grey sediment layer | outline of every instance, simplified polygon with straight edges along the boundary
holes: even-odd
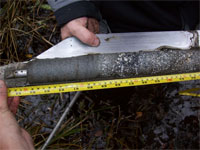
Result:
[[[174,50],[166,49],[166,50],[147,52],[141,52],[133,53],[129,52],[125,53],[103,54],[95,54],[77,57],[68,58],[50,59],[44,59],[46,60],[38,59],[34,60],[28,63],[27,70],[28,68],[28,76],[27,81],[31,84],[38,84],[57,83],[72,82],[85,81],[100,80],[135,77],[174,74],[181,73],[200,72],[200,49],[186,50]]]

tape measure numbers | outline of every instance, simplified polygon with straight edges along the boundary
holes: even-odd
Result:
[[[8,91],[8,95],[9,97],[16,96],[24,96],[33,95],[48,94],[57,93],[68,92],[81,91],[92,90],[101,89],[116,88],[121,87],[138,86],[142,85],[159,84],[164,83],[177,82],[193,80],[200,80],[200,72],[196,72],[198,73],[186,73],[184,74],[166,75],[161,76],[143,77],[134,78],[122,79],[109,80],[97,81],[81,82],[77,83],[73,83],[59,84],[49,85],[31,86],[23,87],[9,88]]]

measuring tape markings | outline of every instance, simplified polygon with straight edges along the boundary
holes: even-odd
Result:
[[[16,96],[25,96],[32,95],[49,94],[57,93],[70,92],[80,91],[93,90],[101,89],[116,88],[121,87],[138,86],[142,85],[159,84],[164,83],[177,82],[193,80],[200,80],[200,72],[196,72],[198,73],[187,73],[183,74],[167,75],[158,76],[146,77],[131,78],[125,79],[105,80],[99,81],[93,81],[85,82],[73,83],[59,84],[47,85],[31,86],[23,87],[9,88],[8,91],[8,95],[9,97]]]

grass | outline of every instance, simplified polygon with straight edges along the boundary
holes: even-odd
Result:
[[[33,1],[14,0],[9,0],[6,2],[1,2],[1,10],[0,12],[1,16],[0,20],[1,24],[0,35],[0,54],[1,59],[0,64],[2,65],[7,64],[13,62],[23,61],[29,59],[35,54],[36,55],[40,53],[48,48],[53,45],[51,38],[55,31],[56,27],[55,19],[53,15],[53,12],[45,7],[44,1]],[[44,16],[43,13],[44,11],[47,11]],[[37,48],[35,48],[35,44],[38,44]],[[45,34],[42,33],[47,33]]]
[[[132,112],[125,115],[124,110],[119,103],[113,104],[113,100],[109,102],[112,99],[106,99],[109,97],[99,98],[93,98],[98,95],[102,95],[102,91],[95,91],[91,92],[86,92],[81,95],[76,104],[73,108],[68,117],[67,117],[48,147],[48,148],[53,149],[63,148],[68,149],[81,149],[85,148],[90,149],[94,148],[119,149],[124,149],[139,148],[141,141],[139,138],[142,133],[141,124],[143,123],[146,109],[143,109],[144,114],[137,118],[137,112],[132,107],[127,109]],[[31,97],[24,98],[20,106],[20,110],[18,113],[18,120],[31,134],[37,149],[41,147],[44,143],[50,133],[56,122],[59,118],[61,113],[66,108],[61,106],[59,110],[58,105],[62,99],[58,94],[56,95],[44,95],[44,96],[37,105],[33,106],[32,102],[27,102]],[[55,121],[54,125],[49,124],[49,123],[42,119],[43,115],[48,118],[51,116],[50,120]],[[69,100],[68,98],[63,100],[67,102],[61,102],[62,105],[67,105]],[[51,108],[49,112],[45,108],[43,111],[43,106]],[[109,95],[112,90],[103,94]],[[32,116],[36,117],[28,120],[26,120]],[[50,116],[51,112],[56,112],[51,115]],[[126,100],[119,98],[123,101]],[[138,109],[141,111],[141,108]],[[44,111],[44,113],[40,112]]]

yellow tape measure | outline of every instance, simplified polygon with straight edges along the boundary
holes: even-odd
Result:
[[[194,93],[196,92],[200,92],[200,88],[193,88],[191,89],[190,89],[182,91],[179,92],[179,95],[190,96],[196,97],[200,97],[200,93]]]
[[[122,87],[137,86],[144,85],[157,84],[175,82],[185,81],[194,80],[200,80],[200,72],[196,72],[198,73],[187,73],[183,74],[167,75],[160,76],[144,77],[121,79],[110,80],[96,81],[83,82],[75,83],[58,84],[50,85],[30,86],[25,87],[9,88],[8,91],[8,95],[9,97],[16,96],[38,95],[43,94],[61,93],[64,92],[84,91],[89,90],[103,89],[114,88]]]

